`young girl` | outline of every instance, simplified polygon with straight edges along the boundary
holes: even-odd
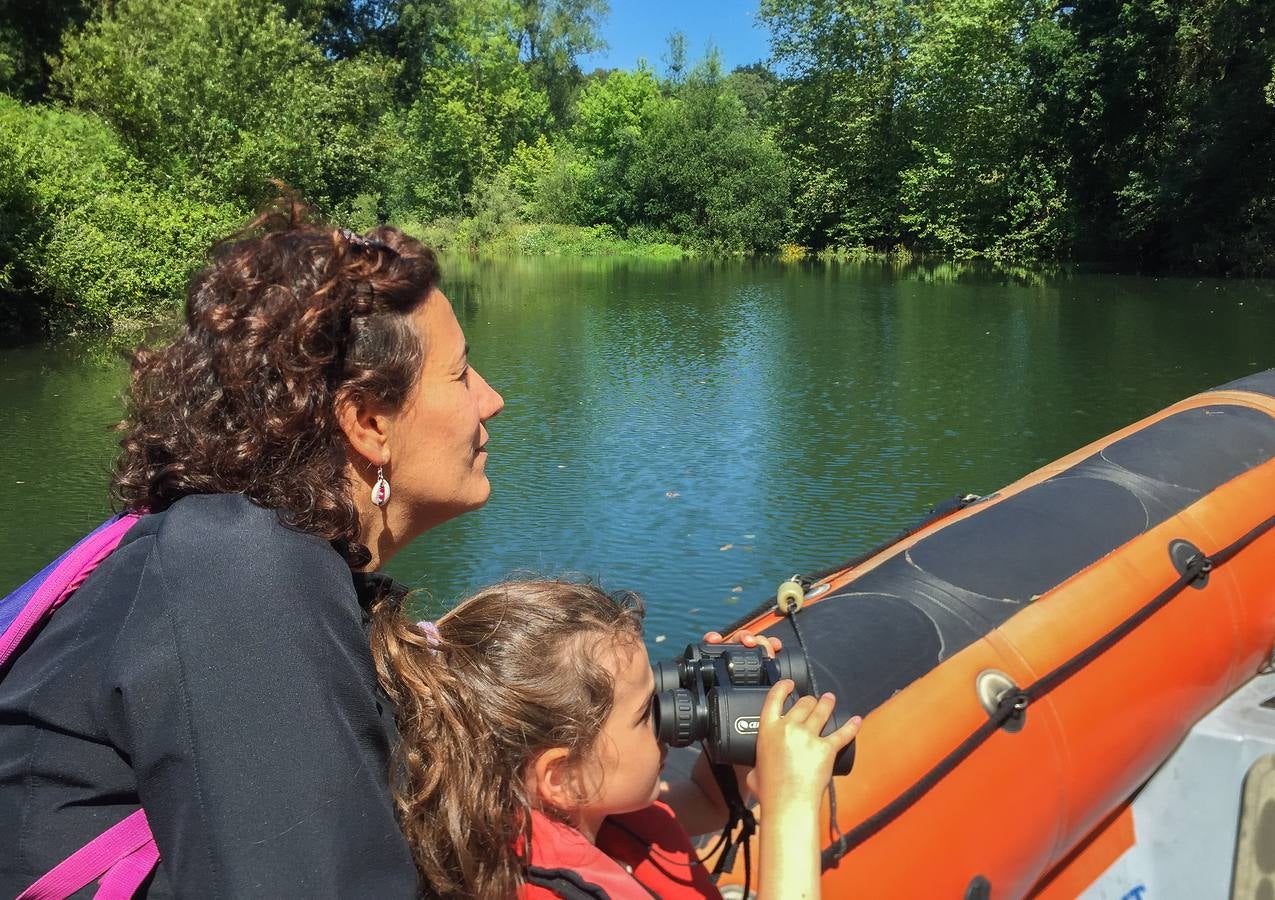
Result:
[[[679,822],[697,834],[723,827],[727,808],[706,766],[698,766],[690,784],[668,786],[659,778],[666,751],[656,739],[652,722],[653,676],[641,635],[642,605],[633,593],[608,594],[592,585],[549,580],[504,583],[477,593],[442,618],[430,636],[397,617],[377,616],[372,642],[382,683],[396,705],[401,738],[394,799],[426,891],[447,898],[557,897],[564,881],[585,891],[572,896],[719,898]],[[762,805],[760,896],[764,899],[818,897],[819,872],[817,811],[837,752],[854,738],[857,717],[826,737],[819,736],[834,706],[832,695],[802,698],[781,715],[792,682],[781,682],[766,697],[757,749],[757,768],[747,777]]]

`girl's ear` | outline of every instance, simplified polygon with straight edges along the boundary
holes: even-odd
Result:
[[[530,794],[540,806],[561,811],[570,811],[578,805],[578,794],[574,769],[569,760],[569,751],[564,748],[553,748],[542,752],[532,760],[527,770],[527,786]]]

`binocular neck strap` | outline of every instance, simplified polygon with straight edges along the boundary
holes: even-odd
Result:
[[[737,851],[742,845],[744,857],[744,897],[748,896],[751,877],[751,838],[756,829],[756,820],[752,812],[743,801],[733,766],[721,763],[712,763],[710,768],[728,808],[729,817],[719,840],[721,852],[710,876],[715,884],[722,874],[734,868]],[[737,826],[740,830],[735,834]]]

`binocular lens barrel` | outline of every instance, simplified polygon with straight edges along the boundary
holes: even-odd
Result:
[[[755,765],[757,738],[761,724],[761,711],[770,686],[757,685],[717,687],[705,693],[679,688],[658,693],[655,698],[653,711],[658,739],[673,747],[684,747],[703,740],[711,759],[720,763],[748,766]],[[834,775],[844,775],[851,771],[854,758],[854,743],[839,752],[834,764]],[[844,723],[845,719],[834,710],[822,732],[825,736]],[[793,692],[786,700],[783,709],[785,714],[799,697]]]
[[[761,709],[772,685],[788,677],[796,684],[783,709],[787,711],[799,696],[814,693],[805,656],[782,652],[772,659],[763,649],[735,644],[698,644],[689,645],[680,657],[653,665],[656,693],[653,708],[657,737],[672,747],[683,747],[702,740],[710,757],[716,762],[750,766],[755,764]],[[839,753],[834,768],[834,774],[847,774],[853,765],[854,743]],[[835,710],[822,734],[827,735],[845,721]]]

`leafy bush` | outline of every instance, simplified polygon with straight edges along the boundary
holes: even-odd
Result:
[[[146,168],[130,155],[107,125],[97,117],[55,108],[27,108],[7,97],[0,97],[0,160],[7,160],[0,201],[6,213],[0,244],[7,273],[5,285],[16,306],[37,311],[42,319],[64,326],[105,327],[128,321],[149,321],[175,309],[183,295],[188,278],[213,242],[233,229],[244,214],[238,207],[186,199],[174,190],[147,182],[141,174]]]

